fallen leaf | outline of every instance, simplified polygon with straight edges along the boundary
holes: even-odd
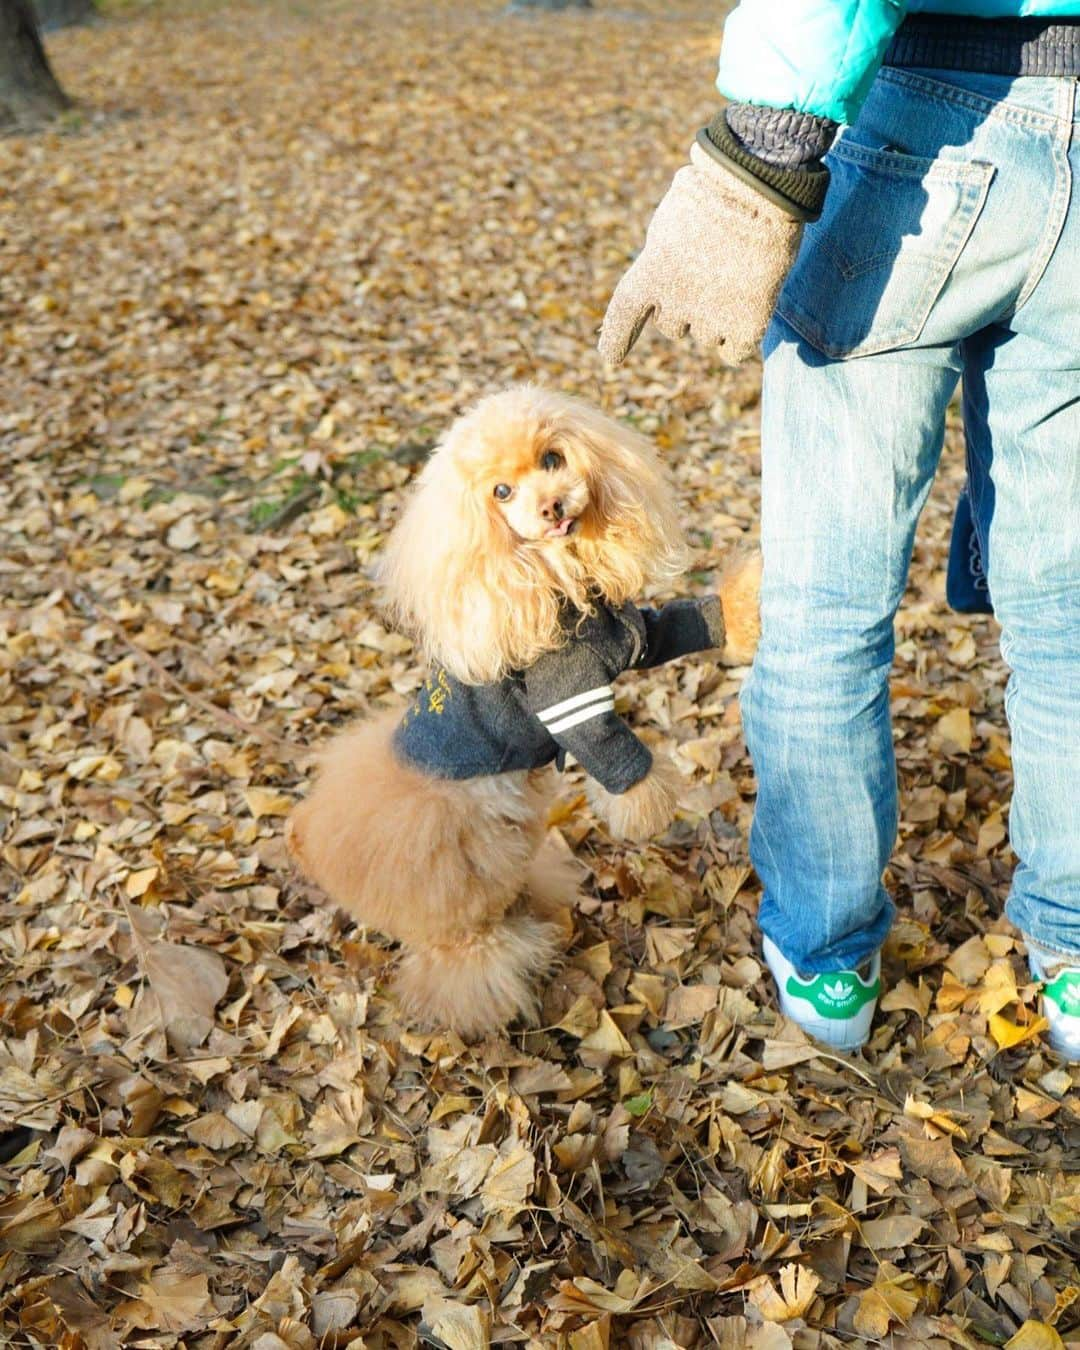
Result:
[[[950,743],[964,753],[970,753],[972,742],[972,731],[970,711],[966,708],[956,708],[943,715],[937,722],[937,732],[946,743]]]
[[[190,1049],[201,1044],[209,1034],[214,1024],[215,1009],[227,990],[228,978],[223,960],[217,953],[200,947],[167,941],[154,932],[140,916],[140,911],[129,907],[127,911],[140,962],[152,996],[152,1015],[158,1019],[176,1048]]]
[[[435,1297],[425,1301],[422,1311],[422,1320],[429,1331],[451,1350],[486,1350],[490,1343],[490,1316],[484,1309],[471,1305],[452,1304],[443,1298]]]
[[[752,1284],[749,1291],[749,1298],[766,1321],[781,1323],[805,1316],[814,1300],[821,1281],[816,1272],[806,1266],[790,1263],[779,1270],[780,1290],[778,1291],[769,1278],[764,1276]]]
[[[865,1245],[873,1249],[886,1248],[906,1247],[915,1241],[925,1228],[925,1222],[914,1215],[895,1214],[865,1221],[859,1225],[859,1232]]]
[[[872,1287],[858,1296],[858,1307],[853,1318],[855,1329],[862,1335],[879,1339],[885,1337],[892,1325],[905,1326],[915,1313],[920,1303],[913,1276],[902,1273],[894,1266],[887,1262],[882,1265]]]
[[[1052,1327],[1039,1322],[1029,1320],[1024,1322],[1017,1332],[1005,1344],[1005,1350],[1065,1350],[1065,1344],[1057,1331]]]
[[[998,1014],[994,1014],[989,1019],[989,1027],[990,1033],[999,1049],[1009,1049],[1039,1036],[1048,1029],[1049,1023],[1044,1016],[1035,1016],[1027,1024],[1019,1025]]]
[[[118,1305],[117,1316],[130,1327],[151,1330],[192,1333],[217,1313],[209,1294],[207,1275],[200,1273],[186,1273],[176,1266],[163,1266],[153,1271],[148,1281],[140,1286],[138,1296]]]
[[[293,809],[294,801],[286,794],[262,787],[252,787],[244,790],[243,797],[251,814],[256,820],[268,816],[285,816]]]
[[[598,1025],[580,1041],[579,1049],[599,1052],[609,1055],[624,1056],[632,1054],[632,1047],[606,1010],[601,1010]]]

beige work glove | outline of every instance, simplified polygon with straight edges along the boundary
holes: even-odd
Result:
[[[735,365],[753,354],[765,333],[783,282],[798,252],[805,215],[780,204],[780,195],[758,185],[735,165],[730,168],[703,146],[701,136],[691,148],[689,165],[679,170],[653,216],[642,251],[617,286],[604,318],[598,350],[608,364],[619,365],[627,356],[650,317],[665,336],[675,339],[690,333],[707,347],[714,348],[725,363]]]

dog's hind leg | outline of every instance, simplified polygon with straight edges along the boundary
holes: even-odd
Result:
[[[527,869],[525,881],[526,893],[524,900],[531,912],[539,917],[558,923],[568,929],[570,924],[568,912],[578,900],[584,875],[583,867],[560,839],[549,837],[543,842]]]
[[[458,784],[451,800],[459,825],[457,847],[443,855],[443,868],[434,884],[441,895],[429,893],[424,929],[406,934],[394,992],[408,1015],[429,1025],[450,1027],[467,1038],[495,1031],[518,1019],[535,1023],[540,1003],[540,982],[560,956],[565,940],[565,923],[559,921],[577,886],[576,874],[543,837],[549,794],[546,776],[505,775]]]
[[[519,1019],[535,1024],[540,1004],[540,982],[558,959],[563,945],[562,928],[523,909],[514,909],[481,930],[464,931],[449,939],[406,948],[400,961],[393,991],[404,1013],[427,1026],[449,1027],[468,1039],[494,1032]]]

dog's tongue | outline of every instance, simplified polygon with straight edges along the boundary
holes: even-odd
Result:
[[[556,537],[565,537],[570,531],[576,522],[576,518],[565,517],[554,527],[548,532],[549,536]]]

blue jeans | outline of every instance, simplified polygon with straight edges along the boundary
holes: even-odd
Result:
[[[833,178],[822,219],[809,228],[766,339],[762,426],[763,634],[741,706],[759,787],[750,853],[764,887],[760,926],[801,971],[820,972],[855,966],[882,944],[894,913],[881,879],[897,833],[897,790],[888,698],[894,616],[905,587],[915,528],[940,456],[947,403],[962,375],[976,520],[988,547],[988,581],[1011,674],[1006,697],[1014,770],[1010,841],[1019,859],[1006,912],[1026,935],[1054,951],[1080,955],[1080,84],[1069,79],[1019,78],[889,69],[880,73],[856,125],[843,134],[828,158]]]

